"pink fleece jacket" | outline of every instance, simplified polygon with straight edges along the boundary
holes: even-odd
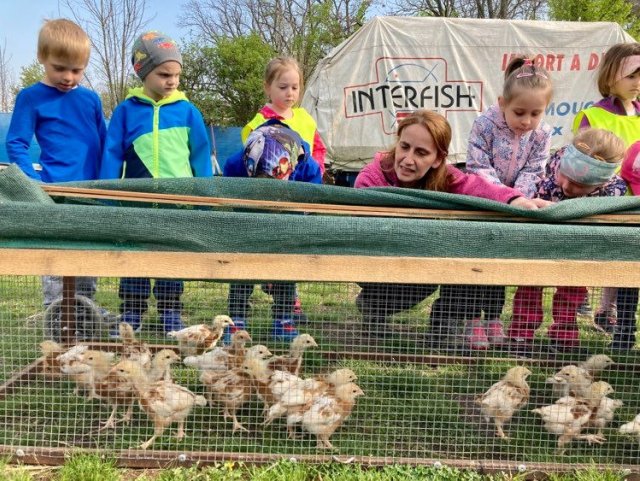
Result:
[[[513,188],[500,185],[495,185],[478,175],[464,173],[451,165],[447,165],[447,170],[451,178],[448,193],[458,194],[484,198],[507,204],[516,198],[524,196],[521,192]],[[355,181],[354,188],[379,187],[399,187],[397,176],[394,171],[384,172],[381,165],[381,161],[386,152],[378,152],[371,163],[367,164],[359,173]]]

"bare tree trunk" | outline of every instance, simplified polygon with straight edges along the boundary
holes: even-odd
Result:
[[[12,110],[13,102],[13,96],[12,92],[13,82],[13,75],[9,64],[11,60],[11,56],[7,55],[6,48],[6,38],[0,48],[0,112],[8,112]]]

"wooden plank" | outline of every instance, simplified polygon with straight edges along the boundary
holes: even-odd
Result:
[[[152,203],[199,205],[213,207],[247,208],[267,211],[315,213],[329,215],[418,218],[435,219],[490,221],[547,222],[543,220],[534,219],[495,211],[451,210],[373,206],[366,206],[278,201],[253,200],[247,199],[195,196],[100,189],[79,188],[50,185],[42,185],[43,190],[53,196]],[[618,224],[635,225],[640,224],[640,215],[628,214],[602,214],[564,221],[558,221],[558,223]]]
[[[43,275],[121,277],[127,276],[169,278],[225,280],[278,280],[340,282],[439,283],[456,284],[565,286],[603,286],[640,287],[640,261],[606,261],[436,258],[358,256],[212,253],[57,250],[43,249],[0,249],[0,275]]]
[[[545,479],[544,474],[594,469],[604,471],[612,467],[606,464],[550,463],[535,462],[521,463],[512,461],[483,459],[475,460],[458,459],[366,456],[350,456],[346,454],[333,454],[322,452],[315,454],[284,455],[279,453],[239,453],[219,451],[208,451],[178,452],[151,450],[128,449],[117,452],[117,465],[121,467],[154,469],[198,465],[203,466],[225,462],[232,462],[259,465],[277,462],[285,458],[295,458],[298,462],[317,463],[328,463],[332,462],[351,463],[374,468],[394,464],[421,466],[432,466],[437,463],[444,467],[475,470],[481,474],[497,474],[501,473],[513,475],[519,472],[518,468],[524,466],[526,473],[521,473],[524,479]],[[62,465],[68,458],[70,448],[42,448],[29,446],[23,447],[0,445],[0,454],[11,458],[9,462],[39,465]],[[640,472],[637,465],[615,465],[616,470],[629,472],[627,479],[636,481]],[[101,449],[77,449],[77,452],[98,455],[105,454]],[[539,475],[534,478],[528,476],[535,474]]]

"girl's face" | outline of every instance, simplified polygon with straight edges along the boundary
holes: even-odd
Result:
[[[631,101],[636,99],[640,94],[640,70],[638,70],[633,73],[617,81],[611,88],[611,93],[624,101]]]
[[[408,126],[403,129],[395,149],[395,156],[394,169],[400,186],[409,188],[416,187],[424,177],[430,168],[438,168],[442,162],[442,158],[438,158],[438,152],[432,136],[428,130],[423,126],[419,124],[414,124]]]
[[[508,103],[503,97],[499,97],[499,106],[504,115],[507,125],[512,131],[518,135],[534,130],[538,127],[544,115],[545,110],[549,102],[549,91],[541,89],[525,90],[516,91],[511,99]]]
[[[293,106],[298,102],[300,91],[300,77],[298,73],[295,69],[291,68],[284,71],[269,84],[265,84],[265,92],[271,103],[275,111],[279,113],[288,113]]]
[[[570,179],[558,171],[556,174],[556,180],[559,186],[562,190],[566,197],[571,198],[583,197],[588,195],[592,193],[603,185],[586,185],[578,183]]]

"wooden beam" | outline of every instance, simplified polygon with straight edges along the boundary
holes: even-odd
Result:
[[[586,286],[594,287],[603,286],[640,287],[640,262],[506,259],[486,259],[311,255],[213,253],[71,250],[29,249],[0,249],[0,275],[43,275],[121,277],[129,276],[190,279],[233,280],[270,280],[360,282],[477,284],[491,285]]]
[[[454,210],[396,207],[350,205],[257,200],[237,198],[227,198],[154,193],[100,189],[77,188],[44,184],[40,186],[51,196],[78,198],[87,198],[103,200],[114,200],[130,202],[159,203],[179,205],[197,205],[213,207],[227,207],[282,212],[301,212],[328,215],[416,218],[457,220],[533,222],[537,223],[546,221],[496,211]],[[640,215],[628,214],[602,214],[557,222],[561,223],[614,224],[635,225],[640,224]]]

